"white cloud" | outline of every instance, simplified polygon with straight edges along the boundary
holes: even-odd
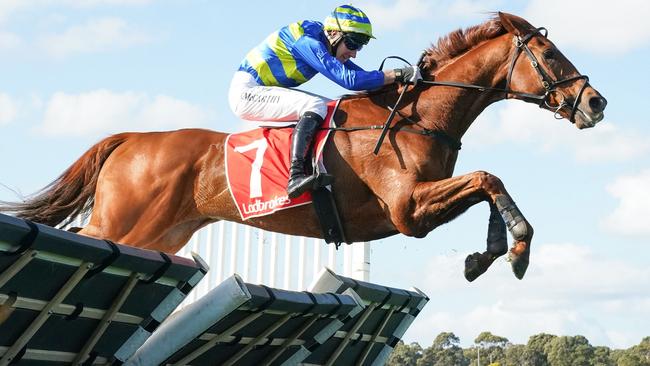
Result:
[[[423,278],[420,272],[416,282],[423,291],[433,298],[407,332],[407,338],[421,341],[425,347],[441,331],[453,331],[467,346],[483,329],[505,337],[516,343],[526,343],[530,335],[545,332],[560,335],[584,335],[594,344],[625,348],[639,342],[647,328],[642,322],[637,324],[637,329],[626,329],[624,324],[631,319],[650,319],[650,296],[646,289],[650,279],[650,269],[597,255],[590,247],[570,243],[560,244],[533,245],[531,264],[524,280],[516,280],[505,260],[497,260],[487,272],[473,283],[467,283],[461,274],[465,255],[441,255],[431,258],[426,268],[436,268]],[[466,304],[451,300],[465,295],[470,290],[478,305],[473,305],[471,298]],[[435,294],[445,294],[441,298]]]
[[[17,108],[16,104],[10,96],[4,93],[0,93],[0,125],[5,125],[10,123],[16,118]]]
[[[559,45],[568,45],[601,54],[618,54],[648,45],[650,41],[650,2],[643,0],[596,1],[586,0],[567,1],[563,0],[531,0],[523,16],[535,26],[543,26],[549,29],[549,38]]]
[[[81,7],[86,8],[104,5],[110,6],[111,5],[122,5],[126,6],[131,5],[144,5],[153,2],[153,0],[2,0],[0,3],[0,24],[15,12],[25,9],[36,8],[42,8],[46,6],[60,6]]]
[[[382,5],[375,1],[369,1],[365,0],[354,3],[365,11],[371,20],[375,29],[382,30],[384,29],[389,30],[401,29],[410,22],[419,19],[439,19],[443,18],[470,19],[479,18],[484,20],[486,14],[493,12],[502,6],[504,0],[445,0],[434,2],[423,0],[396,0],[387,5]]]
[[[0,49],[4,49],[13,48],[19,45],[22,41],[20,37],[14,33],[2,31],[0,29]]]
[[[153,2],[153,0],[45,0],[49,3],[54,4],[70,5],[72,6],[83,7],[89,7],[103,5],[145,5]]]
[[[479,116],[466,135],[464,144],[473,148],[482,148],[496,144],[511,143],[534,146],[543,151],[570,150],[576,161],[590,163],[624,161],[646,155],[650,150],[650,137],[633,131],[624,131],[613,122],[606,120],[602,121],[595,127],[591,129],[579,130],[565,120],[555,120],[551,112],[541,109],[536,106],[518,101],[505,102],[501,108],[489,109]]]
[[[198,106],[187,102],[163,95],[152,97],[146,94],[133,92],[116,93],[106,90],[98,90],[75,95],[60,92],[53,95],[47,104],[43,122],[37,129],[41,133],[54,136],[97,136],[124,131],[146,131],[200,126],[205,123],[209,113]]]
[[[368,16],[372,21],[374,29],[380,29],[393,30],[398,29],[412,20],[428,18],[433,10],[433,4],[424,0],[397,0],[389,6],[383,6],[375,2],[365,1],[361,1],[357,4]]]
[[[39,41],[40,46],[44,49],[51,55],[61,58],[73,53],[94,52],[99,52],[119,48],[123,48],[144,43],[150,41],[151,37],[139,30],[134,28],[128,24],[123,19],[117,18],[103,18],[90,20],[81,25],[72,26],[60,34],[50,34],[42,36]]]
[[[19,0],[4,0],[0,2],[0,25],[13,13],[22,7],[26,6],[27,1]]]
[[[614,232],[626,234],[636,234],[645,235],[650,234],[650,189],[650,170],[646,170],[636,175],[618,177],[612,184],[607,186],[607,190],[611,195],[619,200],[618,205],[606,219],[602,222],[606,228]]]

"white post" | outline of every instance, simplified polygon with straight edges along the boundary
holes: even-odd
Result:
[[[200,251],[198,247],[199,246],[199,242],[198,237],[200,234],[199,232],[195,232],[192,236],[191,241],[191,250],[195,252],[199,252]]]
[[[305,263],[306,263],[306,237],[301,237],[299,242],[298,269],[298,286],[297,290],[303,290],[305,281],[306,267]]]
[[[291,238],[289,235],[285,235],[285,251],[284,268],[283,266],[284,274],[284,289],[290,289],[290,275],[292,267],[291,260],[291,253],[292,247]]]
[[[213,235],[214,233],[214,225],[209,225],[203,229],[207,231],[206,236],[206,251],[205,260],[210,264],[210,269],[204,281],[207,281],[210,288],[214,287],[218,273],[218,269],[214,268],[214,264],[218,262],[218,258],[216,255],[218,252],[217,244],[214,241]]]
[[[262,229],[258,229],[258,239],[257,262],[257,283],[259,284],[263,283],[264,273],[264,258],[265,260],[264,251],[264,232]]]
[[[313,261],[312,276],[312,280],[315,278],[320,271],[321,267],[321,245],[323,245],[323,242],[319,239],[313,239]]]
[[[370,243],[366,242],[360,242],[352,244],[353,253],[352,257],[353,263],[353,271],[351,277],[360,280],[365,281],[369,281],[370,269]]]
[[[200,252],[199,247],[199,237],[200,233],[199,232],[195,232],[192,237],[191,240],[190,249],[191,247],[190,252],[194,252],[198,253]],[[197,291],[193,291],[192,301],[196,301],[198,298],[198,294],[199,292],[203,293],[205,289],[204,284],[200,282],[197,287]]]
[[[336,256],[337,252],[336,247],[334,244],[329,244],[328,247],[328,260],[327,264],[328,268],[335,272],[337,272],[336,265]]]
[[[244,261],[243,266],[244,264],[243,270],[241,274],[242,278],[245,282],[250,282],[251,277],[250,273],[251,267],[250,269],[251,255],[251,226],[245,226],[244,231],[245,229],[244,242]]]
[[[278,249],[278,234],[274,232],[271,235],[271,253],[270,258],[269,287],[275,287],[276,285],[277,258],[279,250]]]
[[[352,277],[352,265],[353,263],[352,256],[354,253],[351,247],[351,245],[343,244],[343,251],[344,255],[343,262],[343,272],[344,276],[348,277]]]
[[[225,278],[226,269],[225,268],[226,261],[225,254],[225,222],[221,221],[219,224],[218,245],[217,254],[218,252],[218,258],[217,265],[215,269],[213,269],[217,271],[217,283],[221,283]]]
[[[236,273],[236,269],[238,260],[237,255],[238,250],[237,246],[238,228],[234,223],[232,226],[231,240],[230,245],[231,254],[230,259],[230,268],[229,275]]]

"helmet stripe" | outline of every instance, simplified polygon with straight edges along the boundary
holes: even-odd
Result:
[[[375,38],[372,34],[372,26],[369,19],[364,12],[359,9],[349,5],[343,5],[336,8],[325,20],[324,29],[329,30],[341,30],[344,32],[350,32],[364,34],[372,38]]]

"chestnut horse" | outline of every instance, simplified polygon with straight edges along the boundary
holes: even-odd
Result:
[[[516,278],[522,278],[528,266],[533,229],[517,207],[499,178],[483,170],[452,178],[462,137],[476,118],[488,105],[503,99],[512,98],[538,104],[573,123],[580,129],[593,126],[602,119],[606,101],[547,38],[543,28],[535,28],[522,18],[499,12],[484,24],[453,32],[425,51],[420,65],[425,79],[414,86],[387,86],[380,90],[344,97],[334,118],[344,130],[335,131],[324,152],[327,171],[334,175],[333,191],[347,239],[351,241],[371,241],[400,233],[421,238],[438,226],[448,222],[479,202],[487,201],[491,207],[486,252],[470,254],[465,263],[465,277],[471,281],[487,270],[494,260],[507,252],[507,228],[515,241],[509,255]],[[242,222],[228,190],[224,169],[224,133],[198,129],[186,129],[171,132],[121,133],[104,139],[90,149],[56,180],[35,196],[22,203],[5,204],[3,209],[24,218],[52,226],[92,209],[89,223],[79,233],[139,247],[174,253],[183,247],[195,231],[210,223],[221,220]],[[245,224],[276,232],[322,238],[320,225],[312,206],[306,205],[280,211],[268,216],[251,218]],[[372,152],[381,132],[376,127],[386,120],[403,88],[408,88],[396,109],[395,118],[377,155]]]

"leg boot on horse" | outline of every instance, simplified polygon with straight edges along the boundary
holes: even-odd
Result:
[[[312,143],[315,135],[323,121],[323,118],[317,114],[312,112],[306,112],[297,124],[294,130],[292,139],[291,154],[290,177],[288,181],[287,190],[289,198],[296,198],[308,190],[313,190],[323,186],[327,186],[333,182],[333,176],[328,174],[317,173],[314,168],[314,173],[310,175],[306,175],[306,165]]]

